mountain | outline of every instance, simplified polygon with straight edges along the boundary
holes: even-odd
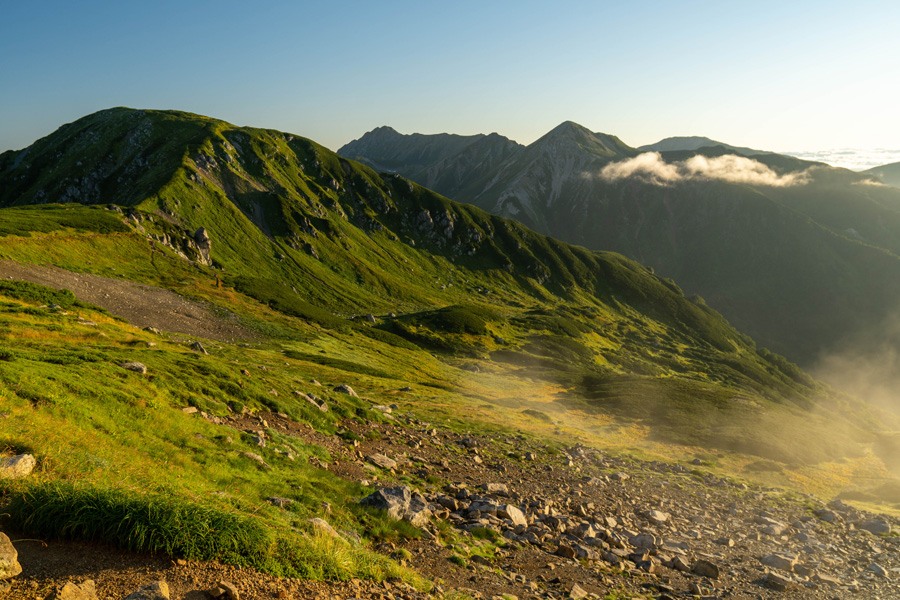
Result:
[[[522,148],[521,145],[495,133],[487,135],[461,136],[449,134],[425,135],[421,134],[403,135],[388,127],[379,127],[342,147],[338,152],[342,156],[361,162],[379,171],[396,172],[400,168],[404,175],[433,190],[445,195],[453,194],[465,187],[474,179],[491,174],[502,162]]]
[[[507,158],[491,175],[478,174],[466,185],[444,191],[448,196],[518,220],[543,233],[592,249],[620,252],[677,281],[690,294],[697,294],[758,342],[812,369],[829,356],[861,353],[861,345],[876,349],[896,342],[883,339],[897,308],[900,243],[900,193],[891,188],[871,184],[872,176],[776,154],[731,147],[705,138],[671,138],[653,146],[659,154],[643,153],[611,136],[595,133],[566,122],[542,138]],[[398,164],[398,172],[413,175]]]
[[[694,151],[710,147],[722,147],[732,152],[746,156],[753,156],[763,154],[772,154],[769,152],[743,147],[738,147],[713,140],[709,138],[697,136],[688,136],[686,137],[669,137],[652,144],[640,146],[638,150],[647,151],[663,152],[676,151]]]
[[[422,576],[375,550],[424,535],[420,528],[359,504],[378,487],[412,486],[434,503],[444,487],[474,475],[487,481],[502,471],[526,495],[552,472],[557,489],[625,468],[621,459],[586,452],[584,444],[678,462],[643,462],[634,471],[641,487],[658,477],[682,500],[684,485],[716,487],[724,498],[780,482],[822,480],[821,473],[866,474],[866,491],[877,492],[897,451],[897,419],[867,402],[835,391],[741,333],[698,297],[686,298],[678,285],[620,254],[592,251],[535,233],[521,224],[446,198],[395,173],[379,173],[294,134],[243,127],[189,113],[115,108],[67,124],[23,150],[0,153],[0,443],[3,456],[28,454],[39,465],[32,477],[0,480],[3,526],[30,539],[72,539],[190,560],[217,560],[289,578],[398,580],[426,590]],[[566,123],[534,146],[515,152],[536,168],[553,158],[595,166],[636,154],[617,140]],[[755,202],[751,216],[765,222],[785,216],[749,188],[734,204]],[[744,218],[729,233],[738,242],[759,225]],[[433,535],[454,539],[453,525],[426,525]]]
[[[900,187],[900,163],[891,163],[866,170],[864,173],[876,176],[884,183],[887,185],[895,187]]]
[[[59,257],[55,236],[41,238],[48,246],[6,245],[4,257],[28,262],[45,261],[78,271],[120,276],[124,273],[141,282],[167,286],[182,276],[164,276],[154,256],[176,256],[205,268],[203,277],[223,282],[235,291],[315,326],[451,356],[489,359],[494,369],[548,379],[573,390],[572,406],[596,406],[649,420],[661,437],[730,447],[779,446],[779,452],[796,453],[764,432],[765,444],[743,431],[735,440],[736,421],[729,422],[729,409],[708,414],[709,427],[676,427],[696,400],[660,405],[653,395],[623,405],[614,399],[623,382],[637,376],[660,384],[661,393],[677,380],[680,387],[667,392],[673,399],[691,391],[705,402],[717,402],[717,394],[748,393],[786,424],[796,421],[783,407],[820,408],[838,400],[780,357],[760,349],[699,299],[687,299],[676,284],[617,254],[590,251],[534,233],[518,223],[445,198],[394,174],[379,174],[301,137],[274,131],[235,127],[221,121],[175,111],[142,111],[118,108],[97,113],[65,126],[22,151],[0,154],[0,205],[33,230],[88,227],[65,244],[68,254]],[[637,153],[614,137],[595,133],[567,122],[515,155],[527,170],[558,161],[548,173],[576,177],[584,169]],[[129,232],[104,232],[91,222],[104,211],[72,212],[69,202],[124,209]],[[542,174],[508,169],[505,180],[525,191],[538,183]],[[366,315],[386,315],[373,326],[359,324]]]

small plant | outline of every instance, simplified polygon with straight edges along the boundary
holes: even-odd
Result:
[[[448,560],[452,563],[460,567],[465,568],[468,566],[468,560],[464,557],[455,553],[450,556]]]

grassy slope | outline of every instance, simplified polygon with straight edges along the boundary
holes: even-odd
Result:
[[[16,189],[1,202],[22,205],[71,197],[75,185],[87,180],[97,199],[134,208],[132,219],[99,207],[53,205],[2,209],[0,223],[15,223],[0,241],[0,257],[158,284],[232,310],[268,340],[254,350],[221,344],[204,358],[83,307],[65,315],[10,297],[3,306],[2,408],[17,426],[3,429],[7,448],[36,451],[43,467],[33,490],[63,501],[71,494],[104,492],[129,496],[146,489],[233,516],[249,530],[265,532],[232,558],[276,571],[293,569],[291,555],[309,547],[289,529],[321,511],[322,499],[337,507],[333,522],[372,533],[386,528],[356,510],[350,498],[363,492],[300,460],[294,463],[264,451],[276,471],[258,471],[237,451],[254,447],[238,436],[233,447],[222,442],[221,430],[177,410],[187,404],[225,415],[230,400],[284,412],[326,433],[333,431],[335,417],[353,417],[369,403],[330,398],[337,410],[324,415],[290,394],[301,381],[349,382],[378,404],[394,398],[398,388],[414,383],[410,402],[426,415],[458,424],[460,410],[497,423],[511,421],[483,405],[540,408],[580,423],[604,422],[608,413],[649,428],[657,440],[720,448],[809,463],[860,453],[878,416],[861,405],[825,389],[779,357],[761,352],[712,310],[684,298],[678,287],[619,255],[591,252],[536,235],[519,225],[452,202],[397,177],[383,178],[308,141],[276,132],[236,128],[225,123],[178,113],[141,113],[120,109],[89,117],[37,143],[20,162],[18,153],[0,155],[0,190]],[[188,263],[148,235],[183,238],[203,225],[211,235],[214,268]],[[311,576],[366,574],[362,557],[343,570],[313,562]],[[298,505],[287,513],[259,504],[268,495],[296,497]],[[122,370],[119,361],[143,361],[151,370],[146,378]],[[239,369],[268,364],[265,380],[243,380]],[[322,456],[321,449],[281,438],[302,456]],[[395,567],[375,561],[374,576],[395,572]],[[324,488],[323,496],[296,491],[292,486]],[[128,145],[136,132],[150,132],[142,145]],[[56,483],[74,480],[85,489],[55,488]],[[374,326],[352,316],[379,314]],[[15,489],[16,498],[30,498],[28,486]],[[526,420],[518,425],[538,434],[541,428]],[[76,313],[100,324],[96,328],[77,321]],[[224,488],[236,501],[209,495]],[[106,164],[120,165],[105,175],[95,175]],[[130,177],[130,194],[117,178]],[[228,283],[223,289],[213,285],[218,275]],[[59,172],[58,161],[78,167]],[[155,153],[178,153],[178,162]],[[213,543],[192,552],[212,552]]]

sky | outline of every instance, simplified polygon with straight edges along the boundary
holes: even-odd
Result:
[[[188,1],[44,1],[0,0],[0,151],[22,148],[64,124],[95,111],[116,106],[184,110],[222,119],[235,124],[274,128],[307,137],[334,149],[383,124],[405,133],[499,133],[527,145],[566,119],[596,131],[614,134],[633,147],[671,136],[702,135],[731,144],[778,151],[815,152],[845,148],[900,149],[900,67],[900,2],[806,0],[741,2],[557,1],[356,2]]]

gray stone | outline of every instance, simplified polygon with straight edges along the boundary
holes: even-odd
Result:
[[[793,571],[797,561],[796,557],[780,553],[773,553],[763,557],[761,560],[762,564],[781,570],[791,572]]]
[[[393,518],[407,521],[415,526],[420,527],[426,524],[431,514],[426,501],[419,493],[413,491],[407,486],[398,486],[391,488],[383,488],[362,499],[359,504],[384,510]]]
[[[651,534],[645,533],[641,533],[630,538],[628,543],[637,548],[654,549],[658,543],[656,537]]]
[[[121,364],[121,368],[142,374],[146,374],[148,370],[146,366],[139,362],[127,362]]]
[[[868,571],[872,572],[881,577],[887,578],[888,572],[884,567],[877,563],[873,562],[868,567]]]
[[[396,468],[398,463],[394,460],[389,458],[382,454],[377,453],[367,457],[367,461],[375,465],[388,470]]]
[[[145,585],[128,595],[124,600],[170,600],[170,594],[168,586],[165,581],[158,581]]]
[[[349,386],[345,384],[335,386],[332,391],[343,393],[349,395],[349,396],[358,398],[358,394]]]
[[[718,579],[720,570],[716,564],[704,559],[701,559],[695,562],[691,570],[695,574],[712,579]]]
[[[0,580],[11,578],[19,575],[22,571],[21,567],[17,559],[17,551],[8,537],[4,533],[0,533]]]
[[[582,588],[577,584],[573,584],[571,589],[570,589],[568,597],[574,600],[581,600],[587,597],[588,592]]]
[[[830,510],[824,509],[814,510],[814,514],[820,519],[824,521],[829,523],[833,523],[837,518],[836,513]]]
[[[884,519],[876,518],[857,525],[859,529],[868,531],[876,535],[887,535],[891,533],[892,529],[891,524]]]
[[[11,457],[0,459],[0,479],[14,479],[28,476],[32,471],[36,465],[36,460],[32,454],[21,454]]]
[[[195,341],[190,344],[190,348],[195,351],[199,353],[204,355],[208,355],[209,353],[199,341]]]

